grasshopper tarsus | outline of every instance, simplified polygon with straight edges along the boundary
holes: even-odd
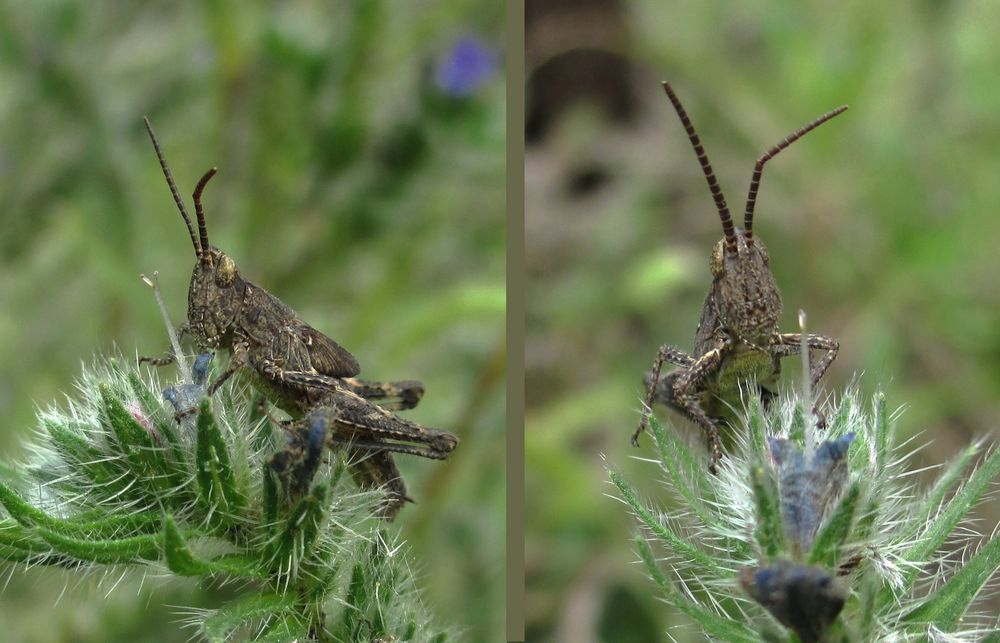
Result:
[[[162,357],[139,356],[137,359],[137,365],[149,364],[151,366],[156,367],[160,367],[172,364],[176,361],[174,355],[169,352]]]
[[[237,372],[239,366],[235,366],[231,363],[213,382],[207,389],[207,394],[209,397],[213,396],[218,389]]]

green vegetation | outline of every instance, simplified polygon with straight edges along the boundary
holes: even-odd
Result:
[[[970,470],[968,461],[984,447],[976,442],[950,464],[927,490],[918,489],[907,462],[912,453],[894,443],[892,424],[883,395],[877,395],[870,413],[862,409],[853,391],[825,410],[834,421],[820,433],[809,422],[797,427],[812,404],[786,395],[766,414],[757,399],[751,400],[738,442],[715,477],[703,467],[679,467],[676,463],[690,461],[690,445],[671,427],[652,424],[663,482],[677,508],[662,511],[659,502],[649,502],[611,466],[608,477],[642,529],[635,539],[639,557],[665,599],[698,626],[690,629],[724,641],[851,642],[872,641],[979,640],[998,633],[996,617],[974,602],[1000,566],[1000,534],[994,532],[985,540],[968,517],[1000,472],[1000,450],[992,449],[981,465]]]
[[[434,627],[414,588],[407,552],[374,514],[382,494],[358,491],[345,474],[350,465],[341,452],[319,471],[307,493],[297,498],[285,493],[285,486],[266,461],[283,446],[284,432],[266,417],[254,419],[245,387],[225,386],[175,423],[175,410],[158,401],[153,392],[162,386],[156,378],[146,383],[134,367],[102,361],[84,371],[76,385],[82,396],[66,409],[51,408],[39,416],[44,429],[31,443],[32,459],[12,472],[10,485],[0,482],[0,503],[8,516],[0,519],[0,559],[10,563],[53,567],[110,578],[157,574],[197,578],[203,586],[239,582],[239,595],[215,609],[188,609],[187,624],[206,640],[223,642],[237,636],[270,641],[308,640],[351,643],[355,641],[391,637],[404,641],[446,641],[448,632]]]
[[[405,507],[392,529],[409,549],[415,581],[435,622],[452,624],[471,640],[493,640],[502,629],[504,561],[504,343],[505,92],[501,66],[465,95],[443,92],[435,72],[463,38],[476,38],[499,58],[504,8],[469,0],[427,5],[371,0],[334,3],[205,2],[201,3],[4,3],[0,8],[0,80],[6,89],[0,107],[0,370],[1,448],[7,461],[31,457],[24,442],[35,424],[33,406],[55,403],[94,354],[159,354],[167,345],[158,310],[138,275],[158,270],[167,305],[179,322],[195,257],[141,124],[148,114],[185,198],[209,166],[220,170],[203,197],[213,242],[233,256],[246,276],[278,295],[310,323],[351,350],[367,378],[423,380],[428,393],[407,418],[456,432],[463,441],[448,463],[397,458],[415,504]],[[0,597],[6,636],[19,641],[89,640],[184,641],[191,633],[177,630],[177,605],[216,610],[240,593],[233,584],[207,586],[126,576],[118,586],[53,570],[16,568]]]

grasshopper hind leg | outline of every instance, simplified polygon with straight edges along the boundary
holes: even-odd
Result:
[[[407,495],[406,486],[390,452],[374,448],[356,446],[348,448],[348,461],[352,476],[359,487],[365,489],[382,488],[385,492],[385,499],[377,509],[375,515],[388,521],[392,521],[406,502],[414,502]]]
[[[413,380],[394,381],[386,382],[366,380],[358,378],[345,378],[341,381],[354,393],[368,400],[374,401],[386,410],[406,410],[415,408],[424,395],[425,389],[421,382]]]
[[[337,429],[329,414],[320,410],[311,414],[306,418],[285,427],[289,432],[287,445],[285,449],[274,454],[269,463],[282,481],[287,496],[294,502],[307,494],[323,460],[327,447],[336,442]],[[347,463],[356,484],[363,489],[383,488],[386,495],[385,499],[376,510],[376,516],[392,521],[405,501],[412,501],[406,494],[406,488],[391,453],[382,448],[378,439],[369,439],[363,446],[346,439]]]

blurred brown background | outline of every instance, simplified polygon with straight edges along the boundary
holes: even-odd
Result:
[[[940,464],[975,436],[994,434],[1000,422],[1000,293],[996,278],[1000,191],[1000,55],[994,37],[1000,6],[982,1],[858,2],[663,3],[656,0],[527,0],[526,214],[528,266],[527,373],[527,595],[529,641],[666,641],[668,627],[684,622],[659,600],[631,552],[632,523],[623,506],[609,498],[602,454],[654,500],[659,492],[654,466],[629,458],[651,456],[648,444],[632,450],[627,439],[637,424],[642,380],[659,345],[669,341],[690,351],[702,301],[710,283],[708,255],[722,231],[693,150],[658,81],[669,80],[688,109],[733,209],[740,214],[754,162],[765,150],[808,121],[845,102],[852,109],[796,143],[766,166],[754,229],[766,242],[785,302],[783,328],[795,330],[797,309],[808,311],[811,329],[840,338],[842,350],[824,382],[827,392],[840,392],[856,379],[864,393],[885,388],[892,406],[906,408],[897,426],[902,439],[920,433],[914,467]],[[981,511],[981,530],[990,532],[1000,516],[996,502]],[[793,386],[796,369],[786,364],[784,386]]]

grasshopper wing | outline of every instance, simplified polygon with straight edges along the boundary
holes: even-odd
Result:
[[[264,352],[260,356],[289,371],[315,372],[333,378],[355,377],[361,370],[356,358],[344,348],[300,319],[296,312],[275,296],[247,280],[247,298],[243,305],[241,332]]]
[[[297,329],[309,353],[311,365],[318,373],[332,377],[340,378],[356,376],[361,370],[357,360],[351,353],[328,337],[305,323],[300,321],[301,326]]]

